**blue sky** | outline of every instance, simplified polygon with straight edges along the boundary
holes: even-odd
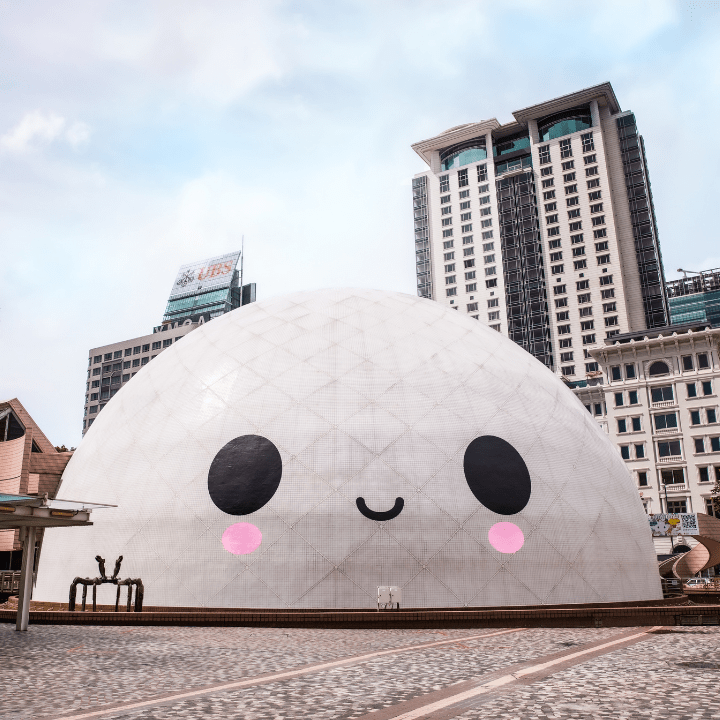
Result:
[[[409,179],[425,167],[409,145],[460,123],[495,117],[508,123],[514,110],[609,79],[623,109],[633,109],[646,143],[666,273],[673,278],[679,266],[697,269],[720,266],[720,249],[711,211],[716,201],[720,145],[712,140],[720,111],[720,2],[610,1],[600,3],[513,1],[263,2],[0,1],[0,399],[18,396],[54,444],[79,444],[88,348],[148,333],[161,318],[174,275],[181,264],[239,248],[242,233],[246,238],[246,279],[257,283],[259,299],[299,289],[344,285],[415,292]]]

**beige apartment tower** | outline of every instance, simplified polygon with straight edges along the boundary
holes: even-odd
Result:
[[[609,82],[513,112],[515,120],[503,126],[495,119],[461,125],[412,146],[430,168],[413,179],[413,193],[418,294],[442,302],[487,323],[522,346],[549,367],[574,381],[596,376],[599,366],[589,351],[618,334],[668,325],[669,320],[660,250],[643,142],[632,111],[622,111]]]

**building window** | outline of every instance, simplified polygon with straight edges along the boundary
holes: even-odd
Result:
[[[686,388],[687,386],[687,396],[688,398],[692,398],[697,397],[697,391],[695,383],[687,383]]]
[[[629,404],[631,405],[635,405],[639,404],[638,397],[638,391],[634,390],[630,390],[632,391],[629,391]]]
[[[550,253],[550,261],[553,262],[561,261],[562,259],[562,251],[558,252]]]
[[[562,165],[562,170],[564,171],[568,171],[574,169],[574,160],[570,160],[572,161],[563,162]]]
[[[569,321],[569,311],[563,311],[561,312],[557,312],[556,315],[556,320],[559,322]]]
[[[492,288],[497,287],[497,278],[492,278],[494,279],[485,280],[486,288]]]
[[[97,413],[98,407],[95,405],[89,407],[89,411],[92,415],[93,414]]]
[[[706,411],[708,424],[713,424],[717,423],[717,419],[716,410],[714,409],[707,409]]]
[[[451,241],[447,241],[443,242],[443,248],[446,249],[446,250],[454,247],[454,240],[449,240]]]
[[[720,437],[712,437],[710,438],[711,444],[711,452],[720,452]]]
[[[466,268],[470,268],[475,266],[475,260],[476,259],[472,258],[470,259],[464,260],[464,267]],[[471,277],[475,277],[474,272],[473,272]],[[467,274],[465,279],[470,279],[468,278],[467,278]]]
[[[585,331],[589,330],[594,329],[594,320],[588,320],[590,321],[585,321],[581,322],[581,331]]]
[[[482,205],[489,204],[490,202],[490,197],[489,195],[486,195],[479,197],[479,204]]]
[[[701,423],[700,411],[698,410],[692,410],[691,412],[690,410],[691,425],[700,425]]]
[[[574,232],[577,231],[582,230],[582,221],[578,221],[576,222],[572,222],[569,224],[569,228],[570,232]]]
[[[560,284],[562,285],[557,285],[553,287],[553,291],[555,295],[565,294],[566,292],[566,285],[564,284]]]
[[[598,191],[594,191],[589,193],[588,198],[591,202],[601,199],[602,195],[601,191],[599,189]]]
[[[599,179],[595,178],[587,181],[587,188],[590,189],[597,187],[599,187],[600,183]]]
[[[617,420],[617,424],[618,432],[619,434],[623,434],[627,432],[627,420],[624,418],[622,418]]]
[[[612,366],[611,369],[611,375],[612,381],[618,381],[622,380],[622,377],[621,370],[620,366]]]
[[[651,388],[651,402],[655,403],[671,401],[674,399],[673,388],[672,386],[663,386],[661,387],[657,387]]]
[[[102,356],[100,355],[93,357],[93,363],[96,364],[101,362],[102,360]]]
[[[547,236],[549,237],[556,236],[560,234],[560,230],[559,226],[554,226],[547,229]]]
[[[149,361],[149,357],[143,357],[141,360],[141,366],[144,365],[146,365]]]
[[[484,182],[488,180],[487,168],[486,164],[482,164],[477,166],[477,170],[478,182]],[[482,187],[480,192],[483,192]]]
[[[172,339],[165,339],[167,340],[163,340],[163,348],[165,348],[169,347],[172,343]]]
[[[670,441],[657,442],[659,457],[673,457],[681,455],[680,442],[679,440],[674,440]]]
[[[679,514],[687,512],[687,503],[685,499],[677,500],[667,501],[667,512],[671,514]]]
[[[468,293],[477,291],[477,283],[466,284],[466,292]]]
[[[485,276],[491,276],[496,274],[496,267],[492,266],[494,267],[487,267],[483,270],[485,270]]]
[[[102,370],[101,368],[94,368],[93,371],[93,376],[96,376],[101,374]]]
[[[568,362],[572,362],[574,358],[574,354],[571,350],[570,352],[561,353],[561,362],[563,363]]]
[[[557,331],[558,335],[569,334],[571,333],[570,325],[562,325],[558,326]]]
[[[666,375],[670,373],[669,366],[663,361],[654,361],[649,367],[648,373],[652,377]]]
[[[597,372],[599,371],[599,367],[597,362],[591,362],[585,364],[585,368],[587,373],[593,372]]]
[[[704,454],[705,450],[704,445],[704,438],[694,438],[694,445],[696,454]]]
[[[446,229],[442,231],[442,234],[443,238],[447,237],[451,237],[453,234],[453,230],[451,227],[450,229]]]
[[[133,349],[133,354],[140,354],[141,350],[141,346],[135,346]]]
[[[457,178],[458,176],[458,187],[464,187],[469,184],[467,167],[458,171]]]
[[[470,202],[469,200],[460,203],[460,210],[466,210],[470,208]],[[469,190],[465,190],[460,193],[460,197],[467,197],[469,194]]]
[[[711,396],[713,394],[712,387],[712,382],[710,381],[704,381],[701,383],[703,391],[703,395],[707,396]]]
[[[615,400],[615,407],[618,407],[623,406],[624,402],[624,396],[622,392],[617,392],[614,394]]]
[[[564,140],[560,140],[560,147],[561,159],[563,158],[572,157],[571,139],[566,139]]]
[[[635,444],[635,453],[636,459],[644,459],[645,457],[645,449],[644,444]]]
[[[574,261],[574,270],[579,270],[587,268],[587,260],[585,259],[581,259],[583,260]]]
[[[597,416],[603,416],[602,405],[601,403],[594,403],[594,415]]]
[[[442,218],[441,222],[442,224],[442,226],[447,226],[452,224],[452,217],[447,217],[449,218]]]
[[[592,218],[592,225],[595,226],[601,225],[605,224],[605,219],[604,215],[600,215]]]
[[[648,484],[647,471],[639,471],[637,475],[638,479],[638,485],[642,487],[644,487],[648,486]]]
[[[573,219],[579,217],[580,217],[580,209],[576,208],[575,209],[569,210],[568,213],[568,219]]]
[[[474,246],[470,246],[472,247],[464,248],[463,251],[463,256],[466,257],[474,255]]]
[[[589,334],[587,335],[583,335],[582,337],[582,341],[584,345],[587,345],[594,344],[596,338],[595,334]]]
[[[671,413],[654,415],[654,422],[656,430],[674,429],[678,427],[677,422],[677,416],[675,412]]]
[[[98,380],[94,381],[92,381],[92,388],[96,388],[100,387],[100,381]]]
[[[586,177],[590,177],[593,176],[598,175],[598,167],[596,166],[592,166],[585,169],[585,171]]]
[[[593,133],[592,132],[581,135],[582,147],[582,152],[585,153],[593,151],[594,149]]]
[[[543,180],[542,181],[542,188],[544,189],[549,188],[554,186],[554,178],[550,177],[552,178],[547,178]]]
[[[140,365],[140,360],[139,358],[132,360],[132,367],[139,367]]]
[[[481,220],[481,227],[483,228],[487,228],[492,226],[492,218],[488,218],[490,219]],[[463,226],[463,232],[468,232],[472,231],[472,225],[467,225],[469,226]],[[467,230],[464,228],[467,227]]]
[[[606,327],[617,326],[619,323],[618,316],[611,316],[609,317],[605,317],[604,321]]]
[[[441,215],[447,215],[451,214],[452,210],[452,206],[448,206],[446,207],[442,207],[441,210]]]
[[[461,222],[465,222],[471,220],[471,213],[470,212],[461,214]],[[489,207],[488,210],[490,210]]]
[[[601,286],[605,285],[609,285],[613,284],[613,275],[609,274],[611,275],[605,275],[600,277],[600,284]],[[608,297],[614,297],[614,293],[613,295],[608,295]]]
[[[597,162],[595,153],[584,157],[584,164],[587,165],[593,164]]]
[[[555,240],[550,240],[548,243],[548,247],[551,249],[561,248],[561,240],[559,239],[553,239]],[[558,235],[559,233],[559,228],[555,228],[558,230]],[[548,235],[550,234],[549,232]]]
[[[106,353],[104,356],[104,361],[107,361],[112,360],[112,353]]]
[[[485,255],[484,258],[484,264],[490,264],[495,262],[495,254],[491,254],[489,255]]]
[[[621,447],[620,445],[621,457],[625,460],[629,460],[630,458],[630,447],[626,445],[622,445]]]
[[[449,297],[457,295],[457,289],[456,287],[446,288],[446,296]]]
[[[581,318],[591,316],[593,313],[593,308],[590,306],[585,307],[579,308],[579,315]]]
[[[576,179],[576,174],[575,172],[571,172],[563,175],[563,181],[566,183],[570,183],[575,181]]]
[[[493,238],[493,230],[488,230],[490,231],[486,231],[482,232],[482,239],[485,240]]]
[[[565,192],[566,196],[574,194],[578,192],[577,190],[577,186],[578,185],[574,184],[573,185],[569,185],[565,187]]]
[[[451,196],[449,195],[445,195],[440,198],[441,202],[441,204],[446,204],[450,202],[451,198]],[[444,208],[443,211],[444,213]]]
[[[585,247],[583,246],[579,246],[581,247],[576,247],[572,248],[572,253],[574,257],[582,256],[585,255]]]
[[[123,374],[122,379],[122,381],[123,383],[129,381],[130,377],[130,374]]]
[[[446,193],[450,191],[449,182],[449,175],[444,175],[439,177],[440,185],[440,193]]]
[[[546,164],[551,162],[550,153],[550,149],[548,145],[539,147],[538,152],[539,150],[539,162],[541,165]]]
[[[562,265],[557,265],[551,266],[551,274],[557,275],[558,274],[562,274],[564,271],[564,265],[560,264]]]
[[[707,353],[699,353],[697,356],[698,365],[698,369],[709,369],[709,364],[708,357]]]
[[[466,305],[467,311],[468,312],[477,312],[478,310],[478,303],[476,302],[474,303],[470,303]]]
[[[574,375],[575,373],[575,369],[574,365],[569,365],[571,366],[565,366],[561,368],[562,374],[565,376]]]
[[[599,203],[597,204],[592,204],[590,208],[590,212],[593,214],[603,212],[603,203]]]
[[[694,368],[693,357],[690,355],[686,355],[681,358],[682,362],[682,366],[684,371],[692,371]]]
[[[456,277],[455,275],[451,275],[446,277],[445,278],[446,285],[456,284]]]

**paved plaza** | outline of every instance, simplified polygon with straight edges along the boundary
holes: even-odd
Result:
[[[141,720],[168,718],[241,718],[245,720],[295,718],[410,720],[417,718],[640,718],[707,719],[720,717],[720,629],[711,627],[661,628],[414,630],[344,630],[248,628],[31,626],[28,633],[17,633],[11,624],[0,625],[0,666],[4,691],[0,712],[2,720],[34,718],[131,718]]]

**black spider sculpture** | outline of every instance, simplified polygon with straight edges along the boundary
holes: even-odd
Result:
[[[83,585],[82,604],[82,612],[86,609],[87,590],[88,586],[92,586],[92,596],[93,612],[97,612],[96,596],[97,586],[103,584],[113,584],[117,586],[115,612],[119,612],[119,605],[121,586],[127,586],[128,590],[126,611],[131,612],[133,586],[135,586],[135,595],[134,612],[141,612],[144,594],[144,588],[141,578],[121,580],[117,577],[124,557],[120,555],[115,564],[113,575],[109,579],[106,575],[104,558],[98,555],[94,558],[98,561],[100,576],[93,579],[76,577],[71,584],[70,588],[68,609],[74,612],[76,604],[77,584]]]

